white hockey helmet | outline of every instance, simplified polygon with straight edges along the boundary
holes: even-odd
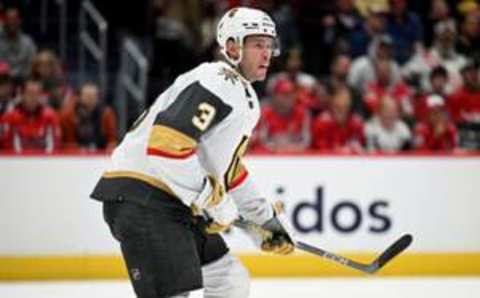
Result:
[[[242,59],[241,51],[238,59],[233,59],[226,54],[226,44],[229,39],[233,39],[242,49],[245,37],[252,35],[262,35],[271,36],[274,40],[273,56],[278,56],[280,53],[279,43],[277,37],[276,28],[275,24],[268,14],[260,10],[243,7],[237,7],[226,12],[217,25],[217,43],[219,44],[221,52],[229,62],[234,65],[238,65]]]

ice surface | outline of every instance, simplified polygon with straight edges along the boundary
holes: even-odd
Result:
[[[250,298],[320,298],[324,297],[347,298],[358,298],[362,297],[373,298],[423,298],[427,297],[444,298],[480,298],[480,277],[474,278],[370,278],[350,278],[286,279],[254,279],[252,282]],[[0,298],[7,298],[134,298],[133,290],[127,281],[83,281],[81,282],[39,282],[17,283],[0,283]],[[190,298],[202,298],[202,290],[191,293]]]

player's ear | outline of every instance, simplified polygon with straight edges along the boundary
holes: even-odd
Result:
[[[229,56],[235,60],[239,58],[240,54],[240,50],[241,50],[238,44],[231,38],[227,40],[226,45],[226,52]]]

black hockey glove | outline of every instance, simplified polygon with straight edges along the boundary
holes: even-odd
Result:
[[[267,231],[271,232],[271,237],[265,237],[262,242],[261,247],[263,251],[284,255],[292,253],[294,250],[294,243],[291,234],[293,234],[291,231],[289,234],[288,230],[292,231],[288,224],[287,220],[284,215],[280,212],[281,208],[274,208],[276,212],[272,218],[262,225],[262,228]]]

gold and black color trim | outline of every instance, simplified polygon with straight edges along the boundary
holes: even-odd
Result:
[[[147,154],[150,155],[163,156],[161,157],[184,159],[194,154],[197,146],[197,141],[185,134],[173,128],[158,124],[153,126],[148,143]]]
[[[151,176],[136,172],[130,171],[110,171],[103,173],[102,178],[108,179],[119,178],[129,178],[141,181],[147,184],[165,192],[171,195],[174,195],[173,191],[169,188],[167,184],[162,181]]]
[[[232,107],[197,81],[189,85],[179,93],[173,102],[169,105],[167,109],[158,113],[155,118],[154,125],[159,125],[173,129],[198,142],[203,134],[207,133],[210,129],[219,123],[231,113]]]
[[[248,147],[248,136],[243,136],[240,142],[237,146],[228,168],[224,176],[224,183],[227,191],[229,191],[235,187],[241,184],[245,179],[248,173],[245,167],[241,162],[242,158],[246,152]]]

